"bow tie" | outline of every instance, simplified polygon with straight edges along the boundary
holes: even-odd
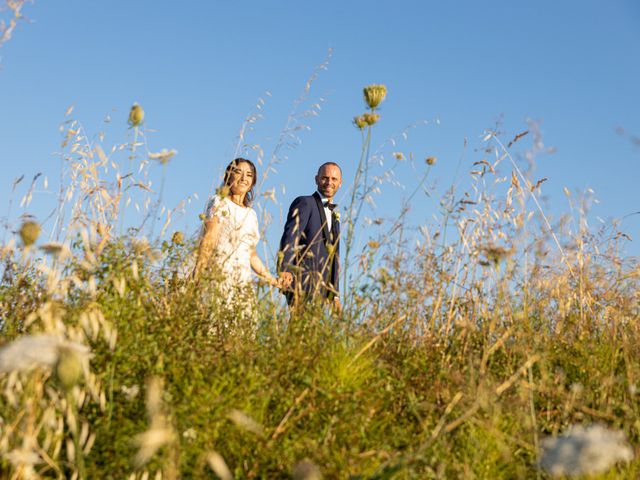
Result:
[[[333,211],[337,206],[337,204],[331,203],[329,201],[325,201],[324,203],[323,201],[323,206],[327,208],[331,211]]]

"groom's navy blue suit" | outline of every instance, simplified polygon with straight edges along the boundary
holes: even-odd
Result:
[[[300,294],[315,295],[331,299],[338,294],[339,284],[339,247],[340,225],[338,216],[333,211],[330,231],[320,193],[316,192],[312,195],[297,197],[293,202],[289,210],[280,245],[280,271],[292,272],[294,278],[292,288],[293,292]],[[295,297],[293,293],[289,292],[286,297],[290,304]]]

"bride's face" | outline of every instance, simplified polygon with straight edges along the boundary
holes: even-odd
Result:
[[[232,195],[246,195],[252,188],[254,181],[254,177],[253,172],[249,164],[245,162],[239,162],[232,170],[230,178],[230,190]]]

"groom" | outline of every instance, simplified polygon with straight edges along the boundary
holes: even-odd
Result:
[[[296,306],[315,298],[328,299],[339,311],[340,307],[338,276],[339,276],[339,252],[340,220],[333,199],[342,182],[342,171],[336,163],[328,162],[320,166],[315,179],[317,190],[313,195],[297,197],[290,206],[280,245],[279,262],[280,276],[285,286],[289,287],[285,293],[289,306]]]

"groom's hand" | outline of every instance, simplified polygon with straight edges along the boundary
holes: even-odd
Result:
[[[293,274],[290,272],[281,272],[279,276],[280,288],[283,289],[289,289],[291,286],[293,282]]]

